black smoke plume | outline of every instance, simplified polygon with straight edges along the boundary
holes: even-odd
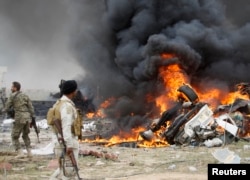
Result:
[[[176,54],[178,58],[172,59],[171,63],[179,63],[190,79],[191,85],[200,89],[219,88],[225,91],[231,91],[234,84],[241,82],[249,82],[250,56],[250,41],[249,4],[247,0],[234,1],[230,0],[131,0],[75,0],[40,1],[35,2],[30,0],[17,2],[1,0],[1,18],[11,20],[13,26],[20,35],[22,41],[30,42],[28,50],[38,46],[43,50],[41,54],[53,54],[55,49],[62,56],[56,56],[61,65],[52,73],[69,71],[74,74],[84,95],[88,98],[92,99],[96,107],[109,98],[115,99],[109,108],[105,109],[107,116],[114,119],[120,129],[130,129],[147,123],[148,119],[160,116],[159,111],[154,102],[154,97],[165,94],[166,90],[159,77],[158,70],[159,66],[167,66],[169,63],[161,64],[159,54],[164,53],[171,53]],[[66,51],[72,58],[65,58],[67,63],[76,58],[77,70],[69,68],[62,60]],[[148,94],[152,95],[150,103],[146,99]],[[60,82],[59,78],[57,82],[51,81],[57,87]],[[51,60],[41,62],[47,65]],[[73,77],[60,77],[66,80]],[[61,41],[52,41],[58,37]],[[50,73],[49,80],[54,76]]]
[[[138,125],[138,119],[140,119],[140,124],[146,121],[146,114],[157,114],[157,109],[154,102],[150,103],[146,102],[146,97],[148,93],[156,95],[155,97],[164,93],[162,82],[160,82],[157,70],[160,65],[158,56],[163,52],[178,54],[178,60],[187,74],[190,76],[190,84],[201,89],[212,88],[222,88],[227,92],[236,83],[250,81],[250,77],[248,72],[250,68],[250,56],[249,52],[250,42],[250,23],[238,23],[232,22],[238,19],[233,19],[227,9],[232,1],[227,4],[228,6],[221,1],[189,0],[191,1],[181,0],[142,0],[138,1],[128,0],[106,0],[101,6],[97,6],[98,3],[91,3],[92,10],[89,14],[93,14],[103,11],[103,16],[95,19],[98,27],[89,27],[88,31],[93,35],[94,41],[90,42],[82,40],[81,31],[76,37],[77,41],[74,45],[79,58],[79,62],[87,71],[86,76],[81,80],[82,85],[91,87],[99,99],[99,103],[110,97],[115,97],[116,101],[106,111],[107,115],[117,120],[118,125],[134,127]],[[137,120],[135,120],[131,114],[135,114]],[[78,19],[80,23],[82,19]],[[84,14],[79,18],[84,17]]]

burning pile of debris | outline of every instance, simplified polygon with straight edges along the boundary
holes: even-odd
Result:
[[[156,122],[152,123],[149,129],[140,134],[143,138],[150,141],[154,139],[157,131],[162,131],[161,136],[170,144],[174,144],[183,145],[192,143],[194,145],[199,145],[204,144],[209,147],[214,146],[218,146],[229,143],[240,138],[245,138],[250,133],[250,121],[249,117],[250,111],[250,101],[243,99],[236,99],[231,105],[221,105],[213,111],[212,110],[207,103],[199,102],[198,96],[192,88],[187,85],[183,85],[177,90],[181,93],[176,103],[173,107],[163,113],[160,119]],[[237,85],[242,94],[249,94],[249,84],[244,83]]]
[[[241,98],[236,98],[231,104],[221,105],[214,108],[208,103],[200,101],[198,94],[190,85],[186,84],[181,85],[177,90],[176,99],[167,110],[163,111],[160,118],[153,119],[147,118],[150,120],[146,126],[141,126],[136,129],[132,129],[125,137],[124,132],[117,134],[117,127],[112,118],[104,117],[105,109],[110,105],[108,101],[106,101],[101,105],[99,110],[96,110],[93,104],[86,101],[79,89],[77,96],[74,100],[77,106],[85,115],[83,118],[83,135],[82,142],[88,142],[108,146],[119,145],[131,147],[159,147],[173,145],[189,145],[200,146],[204,145],[208,147],[218,146],[242,139],[249,141],[250,133],[250,83],[241,83],[236,85],[237,93],[241,95]],[[49,127],[44,125],[45,121],[41,121],[36,124],[42,129],[41,122],[46,129]]]
[[[176,102],[167,110],[163,112],[160,118],[153,120],[147,128],[137,133],[137,138],[131,139],[122,139],[117,138],[114,142],[115,137],[108,140],[101,139],[97,139],[89,141],[85,139],[83,141],[108,144],[108,145],[121,144],[128,142],[137,144],[137,147],[154,146],[166,146],[175,144],[178,145],[189,145],[200,146],[204,145],[208,147],[219,146],[243,139],[247,141],[250,134],[250,102],[248,99],[236,98],[232,104],[218,106],[213,110],[208,103],[200,101],[198,96],[194,89],[190,85],[184,84],[177,89],[178,93]],[[236,86],[239,93],[245,97],[250,95],[250,84],[246,83],[241,83]],[[92,123],[88,127],[85,123],[85,130],[93,128],[91,131],[96,128],[96,124]]]

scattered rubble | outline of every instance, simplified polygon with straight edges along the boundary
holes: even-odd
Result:
[[[214,112],[207,103],[199,102],[198,96],[192,88],[187,85],[183,85],[178,90],[180,94],[175,105],[171,108],[164,112],[159,120],[152,123],[148,130],[141,132],[140,134],[145,140],[152,141],[157,131],[162,131],[161,136],[170,144],[187,145],[191,144],[196,146],[205,145],[208,147],[217,146],[230,143],[235,140],[242,138],[249,141],[248,137],[250,134],[250,121],[249,117],[250,113],[250,101],[243,99],[236,99],[232,104],[219,106]],[[242,94],[250,93],[249,90],[250,84],[243,83],[245,84],[236,85]],[[167,126],[168,122],[170,125]]]
[[[212,154],[220,163],[229,164],[240,164],[240,162],[241,158],[232,151],[231,152],[228,148],[224,148],[222,149],[216,149]]]
[[[161,116],[167,119],[163,119],[154,120],[150,128],[143,133],[144,137],[149,132],[149,137],[153,139],[157,130],[163,130],[162,136],[166,142],[173,142],[162,148],[137,148],[136,141],[132,142],[120,142],[120,144],[115,143],[111,146],[102,146],[108,144],[110,139],[99,139],[97,138],[115,129],[111,120],[103,118],[95,118],[84,120],[82,132],[85,139],[93,139],[96,143],[81,141],[79,154],[80,162],[80,174],[88,178],[94,177],[97,179],[103,177],[122,177],[125,169],[129,169],[126,176],[138,175],[138,173],[146,174],[149,172],[156,172],[156,168],[150,168],[156,164],[159,166],[165,165],[165,167],[158,172],[169,173],[174,172],[183,173],[183,168],[185,168],[187,173],[195,173],[206,179],[206,168],[204,164],[217,162],[224,163],[249,163],[250,152],[248,135],[249,131],[249,100],[236,99],[233,104],[220,106],[214,111],[211,110],[208,104],[197,101],[193,95],[193,104],[188,101],[178,102],[174,109],[168,110]],[[43,179],[47,179],[49,175],[58,167],[58,163],[54,156],[53,150],[56,139],[50,132],[50,129],[46,122],[46,119],[39,119],[36,124],[41,130],[41,143],[37,143],[35,132],[32,129],[32,152],[34,155],[31,166],[23,165],[31,160],[25,159],[18,161],[10,158],[16,154],[11,148],[10,130],[13,119],[3,119],[1,126],[1,136],[0,140],[1,146],[1,156],[5,158],[0,160],[0,165],[6,172],[25,173],[31,169],[35,169],[40,172],[45,172],[38,175]],[[104,175],[104,171],[100,176],[92,171],[97,168],[110,172],[110,169],[117,171],[118,175]],[[169,125],[163,123],[170,122],[175,124],[177,128],[171,130]],[[235,146],[238,141],[241,147],[232,150],[230,147]],[[117,165],[122,166],[123,170],[119,173]],[[228,148],[217,148],[226,145]],[[28,177],[35,177],[31,173]],[[171,137],[169,132],[174,132]],[[174,123],[175,119],[180,120]],[[202,158],[208,158],[203,161]],[[215,149],[210,147],[218,147]],[[189,156],[193,153],[193,157]],[[245,144],[241,145],[243,141]],[[200,147],[195,149],[193,147]]]
[[[221,162],[211,154],[216,150],[223,149],[218,147],[214,148],[187,146],[178,146],[176,144],[159,148],[140,148],[120,146],[120,144],[108,147],[95,143],[80,142],[79,164],[81,177],[88,179],[110,179],[114,178],[141,179],[148,177],[170,178],[178,175],[178,178],[185,177],[190,177],[189,179],[207,179],[207,164]],[[9,130],[3,131],[0,132],[1,145],[0,152],[0,163],[9,163],[0,174],[0,179],[3,178],[11,180],[17,179],[21,176],[25,179],[47,179],[54,171],[58,166],[58,162],[54,155],[52,150],[53,138],[52,133],[50,129],[41,129],[40,138],[41,143],[37,143],[36,133],[32,130],[30,135],[32,144],[32,151],[34,154],[32,159],[26,158],[18,160],[14,158],[16,154],[11,147],[11,139]],[[241,159],[241,163],[249,163],[250,154],[249,147],[249,143],[240,139],[238,142],[233,142],[225,147],[236,155],[238,155]],[[21,139],[22,147],[24,145]],[[50,149],[50,153],[46,151]],[[6,169],[10,166],[10,170]]]

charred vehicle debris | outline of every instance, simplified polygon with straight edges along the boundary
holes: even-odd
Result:
[[[250,100],[237,98],[232,104],[218,106],[214,111],[210,108],[208,103],[200,102],[197,93],[188,85],[183,85],[178,89],[179,93],[176,103],[169,109],[162,113],[162,116],[151,124],[146,131],[140,132],[140,136],[145,140],[150,141],[154,139],[156,135],[160,134],[161,137],[171,145],[175,144],[178,145],[192,145],[197,146],[204,145],[208,147],[216,146],[220,146],[224,144],[228,144],[234,141],[241,139],[248,141],[247,134],[249,137],[250,129]],[[236,85],[237,90],[243,95],[247,95],[250,97],[250,83],[241,83]]]
[[[144,141],[151,142],[159,139],[169,145],[187,145],[200,146],[204,145],[208,147],[219,146],[243,139],[250,142],[250,83],[240,83],[236,85],[236,89],[240,94],[248,96],[248,99],[236,98],[232,104],[220,105],[213,110],[208,103],[200,101],[199,97],[195,91],[190,85],[184,84],[177,89],[178,93],[176,100],[173,105],[161,114],[160,118],[150,121],[148,126],[138,133],[137,144],[140,141]],[[86,99],[80,90],[78,90],[77,95],[74,100],[77,108],[81,110],[83,114],[83,130],[88,127],[88,125],[95,125],[96,129],[90,131],[102,131],[96,126],[102,126],[100,122],[104,122],[109,125],[109,130],[115,127],[111,126],[112,121],[107,123],[108,119],[101,119],[100,121],[95,118],[89,118],[84,115],[97,112],[96,108],[93,104],[93,99]],[[42,112],[42,116],[44,116],[51,105],[52,107],[54,100],[49,103],[42,103],[34,102],[37,115]],[[50,95],[56,99],[60,97],[60,92]],[[101,137],[101,132],[96,132],[92,138]],[[91,121],[87,126],[86,121]],[[89,135],[84,138],[88,139]],[[59,86],[63,83],[63,79]]]

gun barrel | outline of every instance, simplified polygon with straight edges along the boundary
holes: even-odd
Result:
[[[39,136],[40,131],[36,124],[35,118],[33,116],[32,118],[32,122],[31,123],[35,130],[37,136],[38,142],[39,143],[40,143]]]
[[[73,166],[76,172],[76,174],[79,180],[81,180],[79,173],[79,171],[75,157],[73,153],[74,152],[69,153],[68,155],[71,160]]]
[[[64,151],[66,151],[67,150],[66,145],[64,140],[62,128],[61,121],[60,119],[56,119],[55,121],[54,119],[54,123],[55,127],[60,135],[61,135],[61,138],[58,138],[58,141],[61,141],[64,147]],[[71,153],[67,153],[67,154],[69,157],[76,172],[76,174],[79,180],[83,179],[81,178],[80,178],[79,174],[78,170],[79,171],[77,163],[74,155],[73,152],[69,152]],[[64,156],[64,153],[61,155]]]

